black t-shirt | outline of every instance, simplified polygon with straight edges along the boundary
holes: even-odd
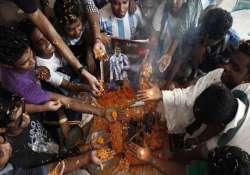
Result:
[[[11,158],[10,162],[16,167],[20,167],[27,168],[34,167],[40,165],[45,164],[52,161],[58,160],[58,152],[59,148],[58,144],[55,143],[52,138],[47,131],[43,126],[41,122],[41,118],[42,118],[41,114],[36,113],[31,115],[31,120],[29,126],[19,135],[15,137],[9,137],[8,139],[12,146],[13,150],[12,158]]]
[[[16,3],[18,7],[22,9],[25,13],[31,13],[35,12],[38,8],[36,4],[33,0],[11,0],[15,3]]]

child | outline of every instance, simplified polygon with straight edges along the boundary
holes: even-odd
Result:
[[[74,54],[79,60],[82,63],[86,65],[91,74],[96,73],[96,64],[92,50],[93,44],[91,36],[92,36],[92,32],[90,31],[88,22],[87,21],[87,17],[83,15],[79,1],[57,0],[54,7],[55,14],[57,21],[59,29],[63,38],[66,43],[70,48]]]
[[[127,78],[127,71],[129,70],[130,66],[128,58],[125,54],[121,53],[121,49],[119,47],[115,47],[115,53],[110,58],[110,81],[114,81],[113,80],[117,81],[121,81]]]
[[[35,61],[33,56],[33,52],[30,47],[27,38],[21,33],[17,29],[1,26],[0,29],[0,48],[0,52],[1,58],[0,62],[1,64],[2,78],[3,86],[12,92],[24,98],[27,103],[36,104],[42,104],[47,102],[51,100],[55,100],[60,102],[64,106],[76,112],[83,112],[92,113],[101,116],[105,116],[105,109],[99,108],[86,104],[80,100],[75,99],[51,92],[45,91],[39,85],[34,73]],[[37,109],[36,112],[41,111],[46,111],[46,109]]]
[[[48,79],[46,79],[47,82],[55,87],[61,87],[74,91],[89,91],[90,87],[87,85],[71,82],[70,79],[71,77],[60,71],[60,69],[63,69],[66,64],[65,65],[64,59],[63,59],[55,52],[55,48],[54,47],[44,36],[40,31],[40,30],[30,23],[25,23],[23,27],[30,39],[32,44],[32,48],[33,48],[36,54],[36,63],[38,67],[42,66],[46,67],[49,71],[49,75],[50,75]],[[92,93],[96,93],[93,90]]]
[[[217,68],[219,65],[228,60],[220,59],[223,57],[227,57],[229,52],[233,49],[238,48],[240,43],[240,38],[236,32],[231,28],[233,23],[233,19],[230,13],[220,8],[216,8],[211,10],[206,14],[202,20],[200,26],[196,30],[197,33],[193,42],[197,42],[194,47],[196,49],[191,49],[193,56],[192,63],[197,72],[198,67],[202,71],[206,73]],[[194,54],[199,51],[203,51],[203,54]],[[217,26],[216,28],[212,26]]]
[[[70,159],[68,155],[61,156],[58,152],[58,145],[55,143],[41,123],[42,117],[36,114],[31,117],[27,114],[23,112],[25,112],[23,107],[24,103],[18,97],[13,102],[13,97],[10,93],[1,94],[0,101],[0,114],[1,128],[5,128],[6,132],[1,133],[0,140],[0,152],[2,153],[1,158],[0,165],[1,167],[0,174],[15,174],[19,175],[32,174],[36,175],[43,174],[49,174],[49,171],[53,170],[56,166],[58,164],[58,160],[64,160],[64,166],[63,171],[64,173],[74,171],[85,165],[89,163],[94,163],[98,166],[101,162],[96,156],[95,151],[91,151],[91,149],[86,145],[84,150],[82,149],[79,151],[85,151],[85,153],[80,152],[79,155],[70,156],[72,157]],[[70,162],[74,162],[78,160],[80,165],[71,164]],[[98,161],[94,161],[95,158]]]
[[[130,39],[128,40],[134,39],[136,31],[140,25],[144,25],[144,24],[141,13],[139,9],[139,8],[132,14],[131,15],[128,11],[130,0],[111,0],[109,5],[108,4],[100,10],[100,22],[101,30],[105,31],[107,34],[113,37],[117,37],[123,39]]]
[[[194,160],[186,166],[181,163],[174,160],[169,159],[167,160],[163,160],[154,156],[148,148],[144,148],[139,146],[135,144],[131,144],[130,149],[138,159],[151,165],[165,174],[178,175],[176,174],[187,175],[250,175],[250,166],[249,162],[250,156],[247,152],[238,147],[233,146],[229,146],[219,147],[210,152],[206,160],[200,161]],[[137,154],[141,152],[145,154]]]

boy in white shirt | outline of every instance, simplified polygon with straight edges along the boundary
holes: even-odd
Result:
[[[60,71],[60,69],[63,69],[66,63],[63,60],[60,56],[56,54],[55,49],[52,44],[48,41],[40,31],[31,24],[29,24],[30,29],[30,39],[32,44],[32,48],[33,48],[36,54],[36,65],[39,67],[46,67],[49,71],[49,78],[45,80],[50,84],[55,87],[62,87],[68,90],[75,91],[91,91],[93,94],[98,95],[93,92],[88,85],[77,83],[70,81],[71,77],[68,75]]]

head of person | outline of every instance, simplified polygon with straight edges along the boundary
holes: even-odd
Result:
[[[115,55],[118,56],[119,56],[119,55],[121,52],[121,48],[116,46],[115,49]]]
[[[6,91],[1,88],[1,90],[3,93],[0,97],[0,128],[5,128],[6,130],[6,134],[13,136],[17,136],[18,135],[28,126],[30,122],[30,118],[28,114],[25,113],[25,104],[23,99],[15,95],[13,95]]]
[[[142,0],[141,2],[141,6],[140,4],[141,8],[142,14],[144,18],[144,19],[148,20],[152,20],[153,17],[157,8],[158,3],[157,2],[159,1],[149,0]]]
[[[248,41],[242,41],[239,46],[239,48],[233,51],[229,54],[229,59],[228,57],[229,62],[221,67],[225,68],[222,76],[222,81],[227,87],[231,89],[240,84],[243,82],[249,82],[250,80],[250,40],[246,40]]]
[[[129,6],[130,0],[110,0],[112,11],[114,15],[115,16],[119,18],[123,18],[127,13],[129,9]]]
[[[213,151],[209,153],[208,160],[208,174],[211,175],[249,175],[250,173],[250,157],[248,153],[237,147],[231,146],[223,146],[225,147],[217,148]]]
[[[51,43],[40,31],[34,24],[28,21],[24,21],[26,22],[21,23],[21,28],[24,33],[25,33],[30,41],[32,49],[35,53],[38,56],[44,58],[52,58],[50,57],[54,54],[55,50],[54,46]]]
[[[18,71],[25,71],[29,70],[34,69],[35,65],[35,62],[33,52],[30,47],[30,45],[29,41],[25,35],[21,32],[15,28],[13,27],[0,26],[0,62],[1,66],[12,68]]]
[[[195,117],[198,122],[204,123],[208,125],[215,126],[219,126],[223,127],[231,121],[233,120],[237,111],[238,105],[237,101],[234,97],[230,90],[228,88],[221,84],[214,84],[209,87],[202,92],[196,99],[193,108],[193,112]]]
[[[4,136],[0,136],[0,168],[4,168],[7,164],[12,154],[12,148],[10,144],[6,139]]]
[[[73,39],[78,38],[79,38],[84,30],[84,26],[83,21],[85,21],[85,18],[81,16],[83,15],[81,13],[79,1],[75,0],[56,0],[54,7],[54,9],[55,15],[60,26],[62,28],[66,35]]]
[[[233,22],[233,19],[230,13],[220,8],[217,8],[209,10],[202,20],[201,22],[200,29],[201,37],[203,41],[202,41],[205,46],[211,46],[215,45],[221,41],[222,40],[223,40],[226,34],[231,27]]]
[[[171,14],[176,15],[179,13],[183,6],[186,2],[186,0],[168,0],[166,5],[167,5],[169,10]]]

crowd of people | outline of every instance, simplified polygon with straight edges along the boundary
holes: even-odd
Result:
[[[53,174],[56,169],[58,174],[75,174],[90,175],[89,166],[93,165],[103,167],[103,162],[97,155],[97,150],[105,146],[106,142],[101,144],[93,141],[87,141],[91,137],[89,132],[90,122],[86,122],[97,116],[102,117],[111,123],[115,120],[112,116],[115,111],[121,121],[124,116],[124,111],[101,107],[85,100],[81,97],[82,93],[91,98],[99,98],[103,92],[103,85],[100,79],[100,56],[107,56],[107,49],[111,44],[111,38],[117,38],[125,41],[149,39],[146,55],[140,65],[150,64],[153,68],[153,78],[157,83],[149,83],[151,87],[147,89],[136,89],[136,100],[145,102],[152,101],[159,102],[158,107],[163,109],[161,113],[162,119],[166,121],[166,125],[171,152],[165,148],[159,150],[159,156],[155,156],[147,145],[130,144],[129,148],[136,158],[140,160],[146,165],[150,165],[164,174],[179,175],[246,175],[250,174],[250,141],[248,134],[250,123],[249,101],[250,97],[250,41],[240,37],[232,27],[233,21],[231,13],[219,7],[222,0],[55,0],[52,8],[50,0],[13,0],[5,2],[11,6],[18,6],[10,9],[17,12],[13,19],[0,15],[0,93],[0,175],[42,175]],[[108,82],[122,86],[124,80],[130,79],[128,75],[133,64],[120,45],[114,47],[114,53],[107,62],[108,66],[104,66],[105,71],[110,73]],[[79,121],[83,126],[68,125],[69,121]],[[76,144],[80,137],[82,142]]]

